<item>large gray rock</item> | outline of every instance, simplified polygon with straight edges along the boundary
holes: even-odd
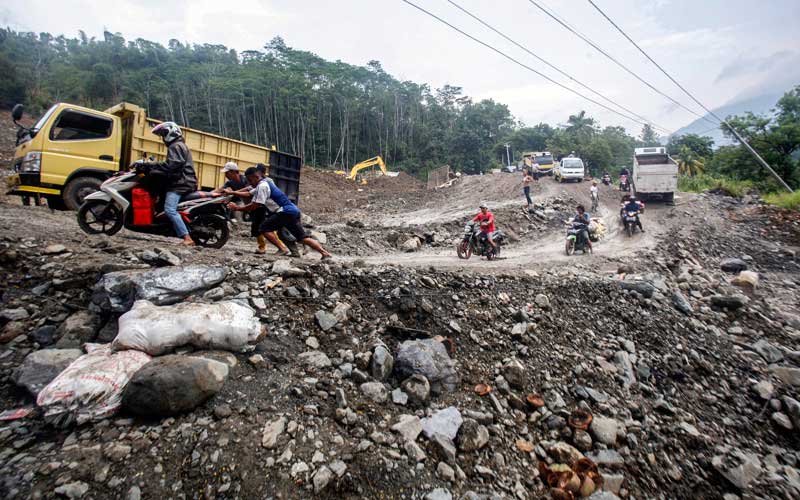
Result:
[[[680,311],[687,315],[691,315],[694,312],[690,302],[686,298],[680,291],[674,291],[671,297],[673,305]]]
[[[333,314],[327,311],[323,310],[318,310],[315,314],[315,318],[318,325],[325,333],[336,326],[338,322],[338,318]]]
[[[134,374],[124,391],[122,401],[124,408],[133,413],[144,416],[169,416],[192,410],[215,394],[221,389],[228,374],[228,366],[224,363],[209,359],[190,356],[169,355],[155,358]]]
[[[734,258],[729,258],[721,261],[720,266],[721,270],[731,273],[737,273],[741,271],[746,270],[748,266],[746,262],[740,259]]]
[[[67,349],[80,348],[84,343],[94,341],[102,325],[102,319],[91,311],[83,310],[75,313],[68,317],[60,326],[56,332],[57,341],[54,346],[59,349]]]
[[[512,359],[502,367],[503,376],[511,386],[517,389],[524,389],[526,381],[525,369],[519,361],[515,359]]]
[[[386,347],[382,345],[378,345],[374,350],[371,358],[370,369],[371,374],[376,380],[381,381],[385,380],[388,378],[392,371],[394,363],[394,359]]]
[[[383,403],[387,401],[389,396],[389,392],[381,382],[367,382],[360,385],[360,389],[365,396],[376,403]]]
[[[484,447],[489,442],[489,431],[485,426],[472,419],[469,418],[464,420],[458,434],[457,444],[460,450],[466,452],[477,451]]]
[[[404,379],[416,374],[422,375],[430,382],[431,391],[436,394],[447,391],[451,392],[456,390],[460,382],[460,378],[455,368],[455,363],[449,356],[443,344],[433,339],[404,341],[400,346],[395,361],[394,368],[400,378]]]
[[[783,350],[763,339],[760,339],[752,345],[752,349],[764,358],[766,362],[771,364],[780,362],[784,359]]]
[[[595,415],[591,424],[590,429],[595,438],[599,441],[607,445],[612,446],[616,444],[618,431],[620,425],[615,419],[604,417],[599,415]]]
[[[262,444],[263,448],[272,449],[276,447],[278,438],[282,435],[285,430],[288,418],[281,416],[268,422],[265,426],[262,432]]]
[[[751,453],[746,453],[737,449],[735,449],[725,454],[712,457],[712,465],[723,477],[740,490],[744,490],[761,475],[762,469],[759,457]]]
[[[731,310],[736,310],[748,304],[749,299],[742,295],[713,295],[711,298],[711,304],[717,307],[730,309]]]
[[[81,349],[46,349],[33,352],[27,355],[23,362],[13,373],[13,380],[17,385],[26,389],[35,399],[40,391],[82,354]]]
[[[415,374],[403,381],[401,385],[403,392],[406,394],[413,404],[421,406],[426,404],[430,395],[430,385],[427,379],[423,375]]]
[[[644,281],[620,281],[620,287],[624,290],[634,291],[647,298],[652,298],[653,295],[656,289],[651,283]]]
[[[447,408],[440,410],[429,417],[422,419],[422,428],[424,435],[430,439],[435,435],[439,434],[445,437],[451,441],[455,439],[463,422],[460,412],[457,408],[451,406]]]
[[[94,287],[92,298],[93,307],[103,311],[122,312],[128,311],[136,300],[145,299],[157,305],[167,305],[177,303],[192,294],[210,289],[220,284],[227,277],[227,269],[223,267],[195,266],[185,266],[181,267],[166,267],[144,271],[136,270],[118,271],[105,274]]]

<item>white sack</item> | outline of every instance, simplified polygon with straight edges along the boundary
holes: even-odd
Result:
[[[135,372],[151,360],[150,356],[139,351],[113,352],[109,345],[93,344],[85,344],[87,353],[74,361],[42,390],[37,397],[37,405],[43,408],[45,419],[55,425],[64,426],[74,422],[80,425],[85,422],[102,419],[113,415],[120,407],[123,390]]]
[[[198,349],[220,349],[234,351],[240,351],[259,341],[263,335],[261,326],[252,309],[239,303],[230,301],[210,304],[202,303],[185,303],[169,306],[157,306],[148,301],[142,300],[135,302],[131,310],[120,317],[118,324],[118,334],[112,343],[113,350],[137,350],[156,356],[170,352],[178,347],[190,345]]]

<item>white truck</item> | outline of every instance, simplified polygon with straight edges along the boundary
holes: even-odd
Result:
[[[635,195],[643,200],[660,199],[671,204],[674,199],[674,193],[677,189],[678,177],[678,164],[668,155],[665,147],[646,147],[644,148],[635,148],[633,159],[632,185]]]

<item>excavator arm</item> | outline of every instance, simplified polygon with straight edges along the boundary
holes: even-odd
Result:
[[[377,156],[361,162],[352,167],[351,171],[347,178],[352,180],[356,180],[357,175],[359,171],[369,168],[376,165],[380,168],[381,172],[385,175],[387,175],[387,170],[384,162],[381,156]]]

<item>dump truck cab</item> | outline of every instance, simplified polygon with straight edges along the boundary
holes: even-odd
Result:
[[[16,149],[12,166],[14,174],[9,177],[10,194],[20,195],[39,194],[46,197],[51,208],[77,210],[86,195],[97,190],[104,180],[139,159],[165,161],[167,148],[161,139],[149,131],[161,121],[148,117],[145,109],[134,104],[124,102],[102,111],[95,110],[66,103],[55,104],[43,114],[33,127],[25,127],[17,123],[22,116],[22,106],[15,106],[12,116],[19,127]],[[299,202],[299,182],[302,159],[298,156],[228,138],[182,126],[183,137],[192,154],[199,189],[211,190],[224,184],[223,164],[231,160],[245,167],[261,163],[269,166],[269,175],[294,203]]]
[[[51,207],[77,209],[84,196],[96,190],[101,182],[120,169],[121,155],[121,120],[115,115],[65,103],[57,103],[46,111],[34,126],[20,131],[12,165],[15,172],[9,179],[11,194],[39,193],[46,197]]]

